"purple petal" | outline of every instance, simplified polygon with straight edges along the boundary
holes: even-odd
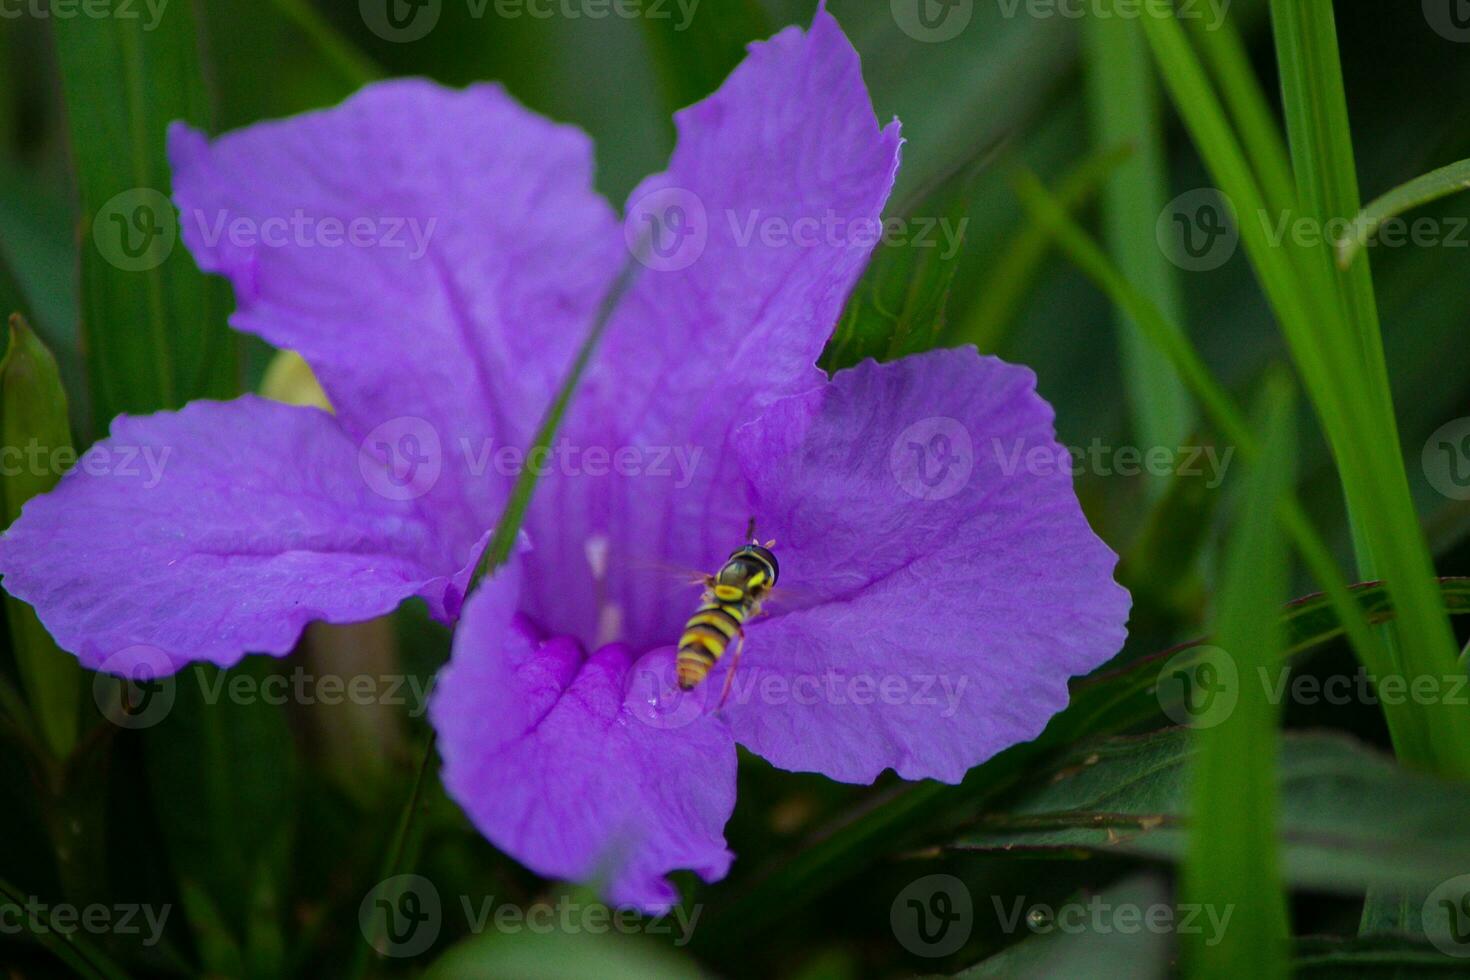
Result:
[[[735,746],[722,720],[690,710],[662,716],[648,704],[666,696],[671,660],[667,649],[634,664],[626,646],[607,646],[588,657],[571,637],[538,638],[515,609],[520,597],[521,572],[515,563],[502,569],[469,599],[456,634],[452,660],[440,674],[430,716],[438,733],[445,787],[486,837],[539,874],[579,881],[602,880],[609,900],[658,914],[678,900],[677,892],[664,876],[673,869],[693,869],[710,882],[724,876],[732,860],[721,832],[735,805]]]
[[[0,568],[7,591],[32,605],[57,642],[94,670],[128,665],[108,658],[142,646],[155,663],[165,656],[175,669],[197,659],[230,666],[248,652],[287,653],[308,621],[353,622],[383,615],[408,596],[421,595],[440,618],[455,616],[473,563],[473,545],[448,545],[413,500],[391,500],[372,489],[375,464],[327,413],[248,397],[234,402],[196,402],[177,412],[115,419],[110,437],[91,448],[52,493],[32,499],[0,542]]]
[[[691,601],[648,566],[659,561],[704,569],[724,558],[743,532],[749,511],[725,446],[730,432],[773,400],[822,385],[817,359],[878,237],[880,215],[896,174],[900,141],[897,122],[880,129],[861,75],[860,59],[834,19],[823,8],[808,32],[792,27],[757,45],[714,96],[678,114],[679,142],[667,172],[651,178],[629,198],[627,236],[635,245],[652,220],[663,231],[646,269],[613,322],[563,433],[566,442],[628,454],[630,474],[600,478],[562,473],[542,485],[529,529],[536,551],[528,558],[527,607],[548,629],[591,638],[613,610],[623,639],[640,648],[672,642]],[[607,541],[610,566],[604,584],[595,582],[584,553],[589,541]]]
[[[424,496],[460,540],[477,538],[497,515],[510,481],[488,454],[504,446],[525,446],[562,378],[607,285],[626,256],[612,209],[591,190],[592,153],[583,133],[530,114],[493,84],[451,91],[419,79],[370,85],[336,108],[258,125],[210,141],[180,124],[169,133],[175,192],[186,243],[203,269],[228,275],[238,296],[234,326],[302,353],[318,375],[346,430],[356,438],[385,447],[392,463],[430,454],[446,476]]]
[[[865,363],[837,375],[827,390],[784,401],[737,435],[737,448],[752,485],[763,534],[774,536],[787,602],[772,600],[769,618],[752,623],[726,711],[738,741],[784,769],[817,771],[844,781],[868,782],[889,766],[903,777],[957,781],[972,767],[1007,747],[1035,737],[1068,699],[1067,679],[1104,664],[1123,644],[1130,597],[1112,578],[1117,556],[1092,533],[1073,493],[1069,454],[1055,442],[1051,407],[1035,393],[1033,372],[964,349],[927,353],[890,364]]]

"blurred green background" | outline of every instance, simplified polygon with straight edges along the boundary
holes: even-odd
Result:
[[[173,907],[164,942],[147,946],[126,935],[83,936],[81,953],[0,931],[0,963],[15,975],[414,975],[452,949],[434,970],[445,976],[781,975],[818,978],[977,970],[970,975],[1161,975],[1180,967],[1176,947],[1157,936],[1086,932],[1080,938],[1001,926],[1000,906],[1104,893],[1135,904],[1164,901],[1181,845],[1166,842],[1116,853],[1064,835],[1026,858],[1005,851],[1039,825],[1016,815],[1109,810],[1110,795],[1181,766],[1176,742],[1149,740],[1138,757],[1113,742],[1100,751],[1119,766],[1091,799],[1045,797],[1051,776],[1097,760],[1096,736],[1169,724],[1141,673],[1110,722],[1084,717],[1032,753],[1002,756],[959,787],[841,786],[746,759],[730,841],[740,858],[728,882],[688,891],[700,916],[687,947],[664,935],[471,934],[457,898],[526,904],[562,895],[477,838],[427,775],[413,831],[397,831],[424,735],[422,717],[370,718],[361,742],[322,735],[358,721],[313,719],[310,709],[179,704],[166,723],[142,732],[93,727],[67,763],[44,764],[8,744],[0,764],[0,876],[8,896]],[[135,137],[157,154],[166,121],[184,115],[217,132],[336,102],[374,76],[423,75],[454,85],[495,78],[532,109],[586,129],[598,144],[598,187],[616,204],[669,158],[673,111],[712,92],[753,40],[812,18],[816,0],[701,0],[685,23],[687,4],[641,0],[641,17],[588,16],[589,4],[546,4],[544,19],[517,5],[443,0],[426,35],[397,43],[373,31],[359,4],[279,0],[167,0],[157,32],[86,23],[38,0],[0,1],[0,303],[27,316],[60,363],[78,449],[96,439],[112,414],[258,388],[272,353],[258,342],[220,333],[231,302],[223,284],[200,277],[181,247],[164,267],[162,308],[110,281],[93,254],[91,219],[108,186],[166,186],[166,172],[128,183]],[[1243,250],[1203,272],[1176,267],[1162,249],[1131,246],[1170,221],[1164,203],[1213,181],[1155,80],[1143,34],[1105,35],[1089,5],[975,1],[964,29],[943,42],[914,36],[889,2],[832,0],[830,8],[859,50],[879,118],[901,117],[907,142],[890,212],[968,219],[957,263],[937,271],[908,256],[881,256],[850,311],[860,327],[885,273],[924,280],[929,304],[910,333],[840,335],[826,364],[963,342],[1035,368],[1065,445],[1230,447],[1156,354],[1129,346],[1114,307],[1048,240],[1018,200],[1013,176],[1022,165],[1058,192],[1112,250],[1121,269],[1184,325],[1215,376],[1246,405],[1290,358]],[[1288,705],[1284,718],[1306,800],[1286,796],[1280,818],[1308,840],[1332,830],[1350,845],[1283,852],[1299,971],[1395,976],[1453,969],[1407,917],[1365,918],[1365,893],[1425,899],[1388,866],[1470,873],[1470,845],[1448,815],[1467,801],[1461,787],[1432,787],[1382,761],[1390,738],[1376,706]],[[1470,410],[1470,231],[1454,243],[1370,250],[1408,483],[1440,576],[1470,575],[1470,504],[1437,491],[1420,460],[1429,434]],[[1470,153],[1470,42],[1417,5],[1336,4],[1343,76],[1364,199]],[[1232,468],[1221,486],[1087,469],[1077,488],[1097,531],[1119,552],[1136,607],[1123,665],[1213,630],[1246,481]],[[433,949],[404,960],[371,955],[358,921],[359,903],[383,874],[411,868],[434,882],[448,909]],[[1293,467],[1298,497],[1345,570],[1355,565],[1339,477],[1311,412],[1290,414],[1277,463]],[[893,918],[905,889],[933,874],[956,875],[974,898],[974,930],[952,951],[908,941]],[[446,657],[448,635],[410,608],[387,631],[313,634],[311,656],[400,658],[423,681]],[[1288,631],[1304,676],[1352,672],[1354,660],[1318,604]],[[1266,2],[1235,0],[1228,13],[1276,113],[1276,56]],[[178,378],[158,380],[147,317],[177,325]],[[1449,197],[1414,213],[1455,229],[1470,199]],[[1117,807],[1183,807],[1175,780]],[[1160,125],[1156,159],[1136,128],[1152,104]],[[116,77],[161,78],[159,90],[120,94]],[[290,667],[254,658],[238,670],[259,675]],[[1290,596],[1320,587],[1298,569]],[[1366,807],[1380,824],[1338,825]],[[1357,741],[1316,741],[1320,725]]]

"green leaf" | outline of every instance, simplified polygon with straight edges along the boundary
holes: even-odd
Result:
[[[1448,956],[1423,943],[1414,943],[1401,938],[1361,940],[1343,940],[1327,937],[1311,936],[1298,939],[1292,966],[1294,976],[1299,978],[1320,977],[1337,980],[1347,977],[1360,979],[1401,980],[1408,977],[1439,976],[1464,976],[1466,960]]]
[[[1434,571],[1410,495],[1380,347],[1373,335],[1371,298],[1356,282],[1337,280],[1326,249],[1275,242],[1261,220],[1238,221],[1242,242],[1279,323],[1335,457],[1359,539],[1360,556],[1395,589],[1398,642],[1387,648],[1396,672],[1412,676],[1442,676],[1454,662],[1453,634],[1433,582]],[[1247,219],[1272,212],[1258,175],[1235,133],[1198,57],[1171,9],[1148,7],[1141,18],[1173,101],[1219,187]],[[1282,51],[1283,80],[1301,63],[1312,86],[1294,85],[1288,103],[1299,186],[1306,189],[1306,215],[1334,214],[1346,198],[1345,109],[1340,131],[1308,138],[1301,118],[1315,111],[1335,119],[1334,79],[1340,88],[1329,2],[1305,0],[1291,5],[1291,12],[1310,19],[1297,34],[1311,44],[1307,55]],[[1386,712],[1396,751],[1408,764],[1447,774],[1470,775],[1470,714],[1457,706],[1437,703],[1395,706]],[[1369,646],[1354,643],[1369,670],[1386,675]],[[1310,146],[1318,162],[1308,171],[1298,150]]]
[[[983,354],[999,351],[1023,301],[1035,286],[1055,236],[1046,223],[1030,218],[996,253],[968,311],[952,325],[949,336],[956,341],[975,345]],[[1132,152],[1129,146],[1094,153],[1085,158],[1057,182],[1057,199],[1067,212],[1080,211],[1093,199],[1107,178]]]
[[[1430,887],[1446,878],[1447,869],[1470,867],[1470,837],[1464,833],[1464,814],[1470,811],[1470,787],[1402,768],[1388,758],[1344,736],[1314,733],[1284,735],[1281,754],[1279,843],[1285,879],[1296,887],[1356,895],[1369,885]],[[1080,857],[1090,854],[1123,854],[1173,862],[1184,859],[1191,811],[1188,775],[1199,751],[1192,731],[1177,729],[1136,737],[1113,737],[1079,744],[1068,752],[1053,771],[1038,776],[1035,789],[1005,813],[993,815],[951,843],[956,850]]]
[[[184,914],[189,922],[197,945],[200,959],[206,974],[225,977],[242,977],[246,975],[244,958],[238,941],[224,921],[220,911],[203,888],[186,878],[179,884]]]
[[[355,88],[380,79],[385,75],[383,69],[338,32],[334,26],[307,0],[271,0],[272,5],[304,34],[325,62],[346,82]]]
[[[1125,309],[1171,359],[1218,429],[1248,459],[1256,458],[1261,450],[1256,436],[1224,386],[1216,380],[1181,326],[1164,315],[1150,299],[1126,280],[1105,255],[1034,176],[1023,170],[1016,175],[1015,186],[1024,204],[1040,220],[1052,228],[1069,256],[1119,307]],[[1295,495],[1288,495],[1280,502],[1278,518],[1314,575],[1336,607],[1355,651],[1368,667],[1383,676],[1394,667],[1380,643],[1357,615],[1335,560],[1307,518]],[[1401,722],[1401,727],[1411,727],[1411,722]]]
[[[1217,382],[1183,330],[1127,281],[1032,174],[1022,172],[1015,183],[1025,205],[1053,228],[1071,257],[1117,304],[1129,310],[1167,352],[1216,425],[1248,461],[1260,453],[1258,440],[1223,386]],[[1432,651],[1416,641],[1414,667],[1404,664],[1353,613],[1339,568],[1293,494],[1282,499],[1278,517],[1314,576],[1337,605],[1355,653],[1374,675],[1442,676],[1448,668],[1434,669]],[[1470,725],[1470,715],[1449,704],[1421,705],[1384,702],[1383,706],[1397,752],[1411,762],[1425,766],[1432,757],[1453,763],[1459,751],[1457,728]],[[1392,554],[1399,576],[1386,578],[1396,593],[1397,618],[1436,622],[1433,610],[1444,611],[1442,596],[1422,597],[1416,576],[1405,571],[1416,562],[1414,542],[1423,543],[1416,519],[1412,530],[1398,538],[1375,547],[1375,553]],[[1372,470],[1374,488],[1386,502],[1393,496],[1378,479],[1384,472],[1382,465]],[[1396,519],[1403,517],[1395,505],[1385,503],[1383,512]],[[1354,474],[1364,476],[1361,454],[1355,456]],[[1361,421],[1355,424],[1382,430],[1379,424]],[[1326,422],[1331,415],[1318,406],[1319,417]],[[1373,524],[1375,536],[1387,525]],[[1401,463],[1388,465],[1403,475]]]
[[[1353,220],[1351,233],[1336,244],[1338,266],[1345,269],[1350,266],[1361,249],[1366,246],[1385,222],[1410,210],[1470,188],[1470,159],[1458,161],[1415,178],[1389,191],[1363,207]]]
[[[1202,657],[1211,638],[1203,638],[1133,660],[1126,665],[1073,682],[1071,704],[1052,722],[1074,738],[1100,731],[1124,731],[1157,717],[1160,709],[1155,689],[1161,667],[1174,658],[1194,651]],[[1332,601],[1325,594],[1315,594],[1290,602],[1282,616],[1284,656],[1289,658],[1343,636],[1345,632]],[[1389,622],[1394,616],[1391,594],[1383,583],[1364,583],[1352,586],[1350,592],[1363,617],[1371,623]],[[1449,578],[1441,580],[1442,595],[1451,613],[1470,616],[1470,578]]]
[[[379,882],[374,889],[374,898],[396,903],[401,882],[399,873],[414,865],[423,832],[422,821],[416,821],[430,776],[436,740],[431,728],[416,768],[413,784],[379,869]],[[606,328],[618,306],[639,273],[639,263],[629,259],[604,297],[576,356],[551,405],[546,410],[534,441],[532,453],[550,445]],[[471,591],[508,558],[515,543],[539,477],[538,467],[525,467],[518,476],[508,500],[483,551],[467,591]],[[349,976],[362,976],[367,969],[369,951],[378,948],[375,940],[358,948]]]
[[[1054,717],[1038,740],[1015,746],[972,770],[958,787],[929,782],[901,785],[859,814],[817,834],[792,851],[775,855],[756,875],[756,883],[709,910],[710,927],[697,933],[696,942],[709,955],[732,955],[791,908],[815,898],[866,869],[896,848],[921,842],[926,831],[959,823],[1021,778],[1049,752],[1089,736],[1128,731],[1161,718],[1162,710],[1156,688],[1163,665],[1186,666],[1193,661],[1173,659],[1205,645],[1203,639],[1143,657],[1072,682],[1070,705]],[[1282,614],[1284,657],[1291,657],[1344,635],[1335,603],[1320,593],[1295,600]],[[1350,594],[1364,617],[1373,622],[1386,622],[1394,615],[1390,593],[1380,582],[1354,586]],[[1470,577],[1442,580],[1445,602],[1453,612],[1470,616]]]
[[[207,279],[196,268],[179,239],[179,221],[168,199],[170,179],[165,150],[166,126],[175,119],[205,126],[209,116],[191,3],[162,5],[158,16],[119,17],[57,16],[51,18],[81,202],[81,313],[94,418],[100,431],[119,412],[145,413],[178,406],[198,396],[230,397],[239,390],[236,340],[225,324],[229,289],[222,279]]]
[[[955,975],[956,980],[986,980],[990,978],[1038,977],[1111,977],[1162,978],[1168,975],[1170,946],[1168,934],[1156,929],[1116,929],[1049,931],[1026,939]],[[1138,876],[1104,890],[1097,897],[1105,908],[1147,909],[1169,903],[1167,888],[1158,876]]]
[[[744,56],[746,43],[765,38],[774,32],[770,17],[759,0],[723,0],[719,3],[690,8],[687,19],[679,4],[649,0],[637,0],[644,13],[639,18],[664,92],[666,108],[671,112],[696,102],[715,91]]]
[[[100,950],[73,923],[67,928],[60,928],[52,922],[49,908],[43,905],[36,914],[40,928],[34,938],[70,967],[76,976],[106,980],[126,980],[127,975]],[[30,914],[25,911],[29,900],[23,891],[0,878],[0,909],[8,922],[25,924],[30,921]],[[15,908],[17,912],[6,911],[6,905]]]
[[[1181,936],[1187,975],[1194,977],[1252,976],[1265,979],[1286,977],[1287,916],[1278,868],[1276,840],[1277,800],[1278,708],[1259,684],[1240,683],[1232,712],[1221,724],[1199,730],[1197,755],[1191,772],[1193,820],[1182,877],[1185,902],[1218,909],[1237,907],[1232,925],[1211,948],[1197,932]],[[1277,667],[1283,643],[1279,619],[1273,613],[1287,592],[1288,560],[1286,541],[1272,516],[1294,482],[1293,405],[1289,383],[1273,375],[1263,397],[1264,448],[1259,460],[1250,467],[1246,501],[1227,547],[1216,633],[1221,648],[1244,678]]]
[[[1130,628],[1146,634],[1151,624],[1145,621],[1151,611],[1162,611],[1176,621],[1193,618],[1203,602],[1204,586],[1198,558],[1213,535],[1212,518],[1220,499],[1219,487],[1212,487],[1207,480],[1178,477],[1171,480],[1165,494],[1151,505],[1142,528],[1121,555],[1118,578],[1135,598]]]
[[[261,894],[280,893],[288,868],[287,845],[294,832],[296,767],[293,742],[282,710],[261,697],[262,683],[275,669],[273,658],[249,657],[228,673],[209,665],[196,665],[158,683],[171,692],[172,703],[163,719],[144,731],[145,760],[153,802],[175,877],[185,886],[198,890],[215,914],[202,920],[190,915],[191,924],[227,931],[232,946],[243,947],[248,932],[258,937],[263,924],[256,907]]]
[[[706,975],[687,960],[650,942],[618,935],[582,932],[545,934],[523,931],[508,934],[486,933],[459,944],[436,961],[425,974],[426,980],[456,980],[468,977],[514,977],[520,980],[579,980],[586,977],[597,977],[601,980],[696,980]]]
[[[77,277],[74,227],[77,219],[68,198],[39,176],[0,155],[0,261],[0,316],[20,311],[58,359],[64,388],[69,392],[72,421],[78,434],[85,435],[90,419],[77,339]]]
[[[890,360],[934,347],[945,332],[947,304],[962,253],[974,178],[990,157],[984,154],[919,192],[885,218],[884,233],[846,307],[819,363],[828,373],[849,367],[866,358]]]
[[[10,316],[8,346],[0,367],[0,446],[7,458],[13,457],[19,464],[2,467],[0,485],[5,525],[13,523],[26,501],[51,489],[74,460],[65,395],[54,358],[19,315]],[[46,745],[57,760],[67,759],[76,741],[83,676],[75,660],[56,646],[31,607],[6,595],[5,608],[19,673]]]

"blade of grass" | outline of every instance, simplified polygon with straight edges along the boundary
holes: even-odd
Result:
[[[0,474],[0,511],[7,526],[14,521],[27,501],[52,489],[60,479],[59,455],[72,453],[67,402],[55,360],[18,313],[10,316],[8,345],[0,365],[0,446],[25,462]],[[83,677],[75,659],[56,646],[31,607],[6,595],[5,608],[18,671],[46,745],[58,762],[67,759],[77,741]]]
[[[1283,214],[1293,207],[1295,197],[1294,180],[1288,153],[1266,93],[1255,76],[1244,41],[1232,21],[1221,13],[1212,26],[1199,17],[1190,19],[1191,36],[1220,90],[1221,97],[1239,133],[1241,141],[1262,185],[1263,194],[1273,213]]]
[[[205,125],[210,113],[199,58],[192,4],[168,4],[153,22],[147,18],[55,16],[51,19],[81,203],[81,309],[94,417],[100,432],[120,412],[144,413],[180,405],[197,396],[234,396],[238,388],[236,342],[225,321],[228,302],[225,282],[204,278],[178,242],[176,214],[167,200],[169,176],[165,150],[165,127],[176,118]]]
[[[1272,0],[1271,13],[1281,72],[1281,84],[1298,192],[1304,211],[1324,229],[1338,227],[1360,212],[1361,203],[1333,10],[1330,0]],[[1393,403],[1370,264],[1367,260],[1345,268],[1333,268],[1329,236],[1320,235],[1316,250],[1347,321],[1362,347],[1369,403],[1375,405],[1386,444],[1379,444],[1383,476],[1389,479],[1389,505],[1413,513],[1402,465],[1402,448]],[[1375,516],[1362,513],[1362,502],[1349,493],[1349,514],[1361,576],[1378,576],[1380,564],[1371,528],[1363,526]],[[1396,634],[1387,629],[1385,638],[1390,654],[1403,661]],[[1432,570],[1432,563],[1421,535],[1418,549]],[[1414,540],[1393,542],[1413,547]],[[1452,634],[1447,649],[1454,651]]]
[[[1326,229],[1355,217],[1361,205],[1351,133],[1331,0],[1271,0],[1270,8],[1281,78],[1282,96],[1298,196],[1304,214]],[[1370,269],[1367,261],[1354,268],[1336,271],[1333,281],[1360,340],[1374,389],[1370,394],[1385,399],[1379,408],[1392,419],[1391,405],[1388,401],[1388,375]],[[1316,251],[1326,252],[1330,244],[1324,233]]]
[[[1015,178],[1017,193],[1036,220],[1048,224],[1071,259],[1120,307],[1125,309],[1169,357],[1202,404],[1208,417],[1248,460],[1258,459],[1262,450],[1256,436],[1229,394],[1215,379],[1181,327],[1167,318],[1109,262],[1106,256],[1034,175],[1022,170]],[[1358,655],[1370,670],[1385,671],[1393,668],[1351,597],[1344,577],[1293,494],[1286,494],[1278,506],[1278,517],[1314,576],[1335,605]]]
[[[356,87],[383,78],[386,73],[379,65],[344,37],[306,0],[270,0],[278,11],[301,30],[330,66],[346,81]]]
[[[1330,0],[1272,0],[1270,7],[1281,77],[1282,96],[1298,191],[1306,216],[1328,230],[1359,216],[1361,203],[1333,10]],[[1401,459],[1402,451],[1392,400],[1369,258],[1356,263],[1332,263],[1328,235],[1323,234],[1319,248],[1341,308],[1362,349],[1369,387],[1365,394],[1377,408],[1393,459]],[[1349,494],[1349,509],[1361,573],[1375,575],[1379,561],[1370,530],[1363,522],[1373,520]],[[1404,914],[1397,895],[1374,890],[1365,899],[1364,925]],[[1390,652],[1399,652],[1392,631],[1386,631]],[[1401,493],[1407,498],[1406,482]]]
[[[817,364],[829,373],[851,366],[868,357],[886,361],[934,347],[945,331],[951,289],[963,255],[974,186],[979,174],[993,161],[998,148],[987,147],[965,157],[962,163],[932,180],[889,211],[891,217],[939,222],[956,236],[942,247],[923,247],[908,241],[881,241],[874,250]]]
[[[224,318],[229,305],[227,283],[200,274],[178,239],[177,217],[167,198],[166,126],[176,118],[206,126],[211,113],[200,60],[193,4],[168,4],[153,18],[57,16],[51,19],[81,206],[81,313],[95,429],[104,430],[112,416],[176,407],[196,397],[230,397],[239,391],[238,345]],[[280,707],[264,704],[209,704],[198,684],[184,683],[167,722],[144,733],[145,763],[174,877],[198,882],[238,925],[245,922],[245,897],[255,889],[249,878],[257,852],[294,813],[280,802],[288,796],[294,752]]]
[[[948,339],[956,343],[969,343],[986,353],[994,353],[1001,348],[1024,298],[1029,294],[1052,244],[1052,235],[1049,228],[1033,220],[1026,223],[998,253],[998,258],[976,295],[967,316],[948,333]],[[1058,182],[1056,191],[1058,199],[1068,211],[1080,210],[1094,198],[1107,178],[1133,151],[1132,146],[1121,146],[1088,155]]]
[[[729,0],[700,9],[697,16],[683,23],[679,18],[653,14],[660,0],[635,0],[645,15],[640,18],[651,59],[657,70],[669,113],[695,102],[714,92],[745,54],[745,44],[773,34],[772,18],[760,0]]]
[[[1086,23],[1084,48],[1094,142],[1100,146],[1131,145],[1134,152],[1109,176],[1103,188],[1102,205],[1105,243],[1123,272],[1175,322],[1184,322],[1183,305],[1176,269],[1155,243],[1155,216],[1165,209],[1168,180],[1160,117],[1159,94],[1142,29],[1134,19],[1118,16],[1117,0],[1103,0],[1113,9],[1103,8]],[[1193,405],[1166,355],[1159,351],[1125,312],[1118,310],[1120,350],[1134,438],[1145,447],[1181,445],[1193,427]],[[1169,478],[1152,478],[1148,490],[1155,499],[1169,487]]]
[[[592,327],[583,342],[565,380],[547,411],[535,437],[532,452],[544,452],[551,444],[584,373],[616,309],[637,277],[639,266],[635,261],[628,261],[602,300]],[[536,467],[527,467],[518,476],[507,504],[484,551],[468,590],[473,590],[476,584],[488,573],[508,559],[521,526],[539,475]]]
[[[1442,676],[1452,667],[1455,645],[1440,595],[1430,587],[1434,571],[1408,492],[1394,421],[1381,408],[1389,401],[1369,364],[1328,278],[1330,264],[1318,263],[1288,240],[1274,241],[1267,227],[1250,216],[1270,215],[1260,187],[1198,59],[1172,11],[1146,8],[1143,19],[1155,55],[1175,104],[1219,186],[1247,219],[1239,223],[1242,241],[1279,322],[1335,456],[1352,511],[1360,520],[1368,551],[1393,590],[1401,615],[1398,650],[1402,653],[1402,670],[1411,677]],[[1394,714],[1395,744],[1407,764],[1460,777],[1470,776],[1470,712],[1437,702]]]
[[[1350,132],[1330,3],[1324,8],[1314,2],[1282,5],[1273,0],[1270,7],[1281,77],[1281,91],[1291,149],[1294,181],[1303,216],[1324,230],[1316,247],[1308,249],[1307,260],[1330,265],[1328,233],[1358,211],[1360,202]],[[1332,286],[1336,303],[1362,344],[1369,372],[1379,380],[1371,394],[1380,399],[1379,410],[1390,422],[1394,420],[1371,274],[1366,264],[1349,273],[1329,268],[1324,277]],[[1362,501],[1354,501],[1351,488],[1345,487],[1359,575],[1372,578],[1378,572],[1360,515]],[[1391,653],[1400,658],[1391,634],[1387,640]]]
[[[1182,651],[1208,643],[1207,638],[1133,659],[1121,667],[1072,681],[1070,706],[1054,717],[1039,739],[1013,747],[972,770],[958,787],[930,782],[902,785],[855,812],[849,811],[785,852],[773,856],[740,884],[723,890],[694,937],[694,944],[711,958],[733,955],[746,943],[759,940],[792,919],[795,911],[830,892],[905,846],[923,846],[925,833],[951,831],[972,820],[987,802],[1022,778],[1035,774],[1038,761],[1047,754],[1091,736],[1119,734],[1161,721],[1162,709],[1156,690],[1160,669]],[[1336,602],[1320,594],[1294,600],[1281,615],[1287,638],[1283,659],[1294,657],[1343,636],[1345,631]],[[1375,623],[1394,618],[1391,598],[1380,584],[1365,583],[1354,586],[1349,594],[1358,611],[1353,618],[1370,615]],[[1441,584],[1457,613],[1470,614],[1470,579],[1447,579]]]
[[[128,975],[86,939],[78,934],[82,931],[74,927],[60,929],[52,922],[49,910],[43,905],[35,914],[41,927],[34,932],[35,940],[52,952],[79,976],[101,980],[126,980]],[[4,879],[0,879],[0,907],[7,904],[16,906],[22,913],[18,918],[22,924],[31,922],[30,914],[26,913],[27,898],[22,891]]]
[[[1462,815],[1470,806],[1470,785],[1407,769],[1373,748],[1339,731],[1307,730],[1280,733],[1275,755],[1277,865],[1286,884],[1301,891],[1351,896],[1375,885],[1431,890],[1450,869],[1470,866],[1470,838],[1461,831]],[[1193,825],[1216,818],[1199,811],[1192,773],[1205,755],[1199,731],[1167,728],[1159,731],[1085,739],[1031,770],[1025,785],[999,805],[974,816],[944,847],[960,852],[1073,862],[1101,856],[1162,861],[1183,866],[1190,862]],[[1205,903],[1232,931],[1241,925],[1242,901],[1233,910]],[[1203,717],[1222,722],[1224,701],[1217,698]],[[1231,800],[1226,806],[1249,817],[1245,800]],[[1231,841],[1215,840],[1216,849],[1231,847]]]
[[[1470,159],[1458,161],[1424,174],[1394,188],[1363,207],[1352,221],[1350,234],[1337,242],[1337,265],[1346,270],[1385,222],[1410,210],[1470,188]]]
[[[1247,976],[1270,980],[1287,976],[1287,922],[1285,896],[1279,867],[1277,825],[1279,811],[1277,710],[1261,685],[1242,683],[1233,711],[1223,723],[1196,733],[1199,749],[1191,770],[1193,818],[1181,883],[1186,903],[1219,910],[1235,905],[1236,916],[1211,949],[1199,934],[1180,935],[1186,976],[1204,978]],[[1244,506],[1227,547],[1215,641],[1233,659],[1242,676],[1254,676],[1258,668],[1269,670],[1279,661],[1283,637],[1276,609],[1287,594],[1288,556],[1272,516],[1293,485],[1293,400],[1288,380],[1273,375],[1262,397],[1263,452],[1251,469]]]
[[[551,445],[571,400],[613,314],[637,275],[638,263],[630,259],[605,295],[587,334],[566,377],[546,413],[535,437],[532,452],[543,451]],[[413,784],[379,871],[374,903],[383,899],[392,908],[398,900],[393,880],[411,866],[421,841],[422,824],[414,820],[420,809],[433,759],[436,737],[431,727],[415,772]],[[525,467],[518,475],[510,497],[486,545],[468,590],[472,592],[484,578],[509,558],[539,477],[539,467]],[[349,976],[360,977],[365,973],[375,941],[369,941],[357,949]]]

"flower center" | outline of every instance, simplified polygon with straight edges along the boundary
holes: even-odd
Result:
[[[595,583],[595,598],[598,611],[594,650],[619,640],[622,634],[623,612],[621,605],[607,600],[606,579],[609,562],[610,540],[604,535],[593,535],[584,541],[584,552]]]

